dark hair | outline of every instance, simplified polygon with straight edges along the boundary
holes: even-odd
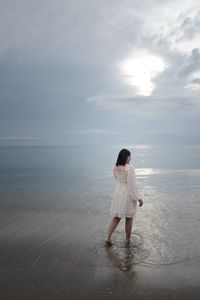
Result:
[[[125,165],[128,157],[129,155],[130,157],[131,153],[129,150],[125,149],[121,149],[118,155],[117,160],[115,165],[117,166],[120,165]]]

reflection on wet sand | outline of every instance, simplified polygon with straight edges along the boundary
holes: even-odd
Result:
[[[113,265],[115,267],[116,267],[122,271],[132,273],[133,276],[135,274],[133,269],[134,265],[138,264],[144,261],[147,256],[148,258],[149,252],[149,251],[145,249],[144,250],[143,239],[141,235],[137,233],[132,234],[132,239],[129,245],[126,245],[119,237],[113,245],[105,245],[105,251],[107,255],[107,256]]]

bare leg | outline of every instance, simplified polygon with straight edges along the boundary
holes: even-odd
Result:
[[[126,236],[126,242],[129,242],[130,241],[132,226],[132,222],[133,218],[126,218],[125,226]]]
[[[111,241],[111,238],[112,234],[117,226],[121,218],[117,217],[113,217],[108,229],[107,234],[107,240],[110,241]]]

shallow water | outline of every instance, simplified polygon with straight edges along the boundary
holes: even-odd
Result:
[[[187,146],[127,145],[132,153],[132,159],[131,163],[135,166],[139,189],[143,196],[144,206],[137,208],[137,213],[133,221],[132,238],[130,246],[125,247],[124,219],[121,220],[113,236],[114,245],[106,248],[103,242],[110,219],[109,211],[111,202],[111,196],[115,183],[112,177],[112,166],[120,149],[126,146],[66,146],[0,147],[0,257],[1,269],[2,289],[8,297],[5,281],[9,278],[9,288],[14,289],[14,283],[17,276],[18,284],[22,286],[26,283],[39,288],[40,283],[36,280],[39,270],[45,266],[45,270],[53,274],[57,273],[61,281],[63,266],[71,270],[71,278],[66,285],[71,288],[78,279],[80,286],[89,287],[96,282],[104,284],[109,282],[112,270],[119,270],[119,274],[114,271],[111,279],[116,283],[120,281],[133,286],[140,274],[136,267],[155,270],[167,267],[179,270],[177,285],[182,283],[181,278],[187,281],[189,275],[193,286],[199,286],[200,278],[194,268],[199,267],[200,259],[200,210],[199,206],[200,178],[200,146],[191,145]],[[193,277],[188,268],[187,274],[179,267],[188,263],[193,266]],[[30,268],[33,272],[25,279],[20,272]],[[90,268],[90,273],[81,273],[82,268]],[[174,270],[170,276],[168,271],[169,284],[175,274]],[[153,276],[143,272],[149,280]],[[78,275],[76,271],[75,267],[80,269]]]

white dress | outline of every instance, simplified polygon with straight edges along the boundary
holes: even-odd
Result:
[[[133,166],[128,164],[125,165],[125,170],[123,171],[119,171],[115,170],[115,164],[113,167],[113,176],[114,178],[117,182],[117,184],[112,195],[112,199],[110,212],[112,217],[116,216],[120,218],[127,217],[132,217],[136,214],[137,208],[137,200],[141,198],[142,198],[139,192],[138,192],[136,180],[135,170]]]

